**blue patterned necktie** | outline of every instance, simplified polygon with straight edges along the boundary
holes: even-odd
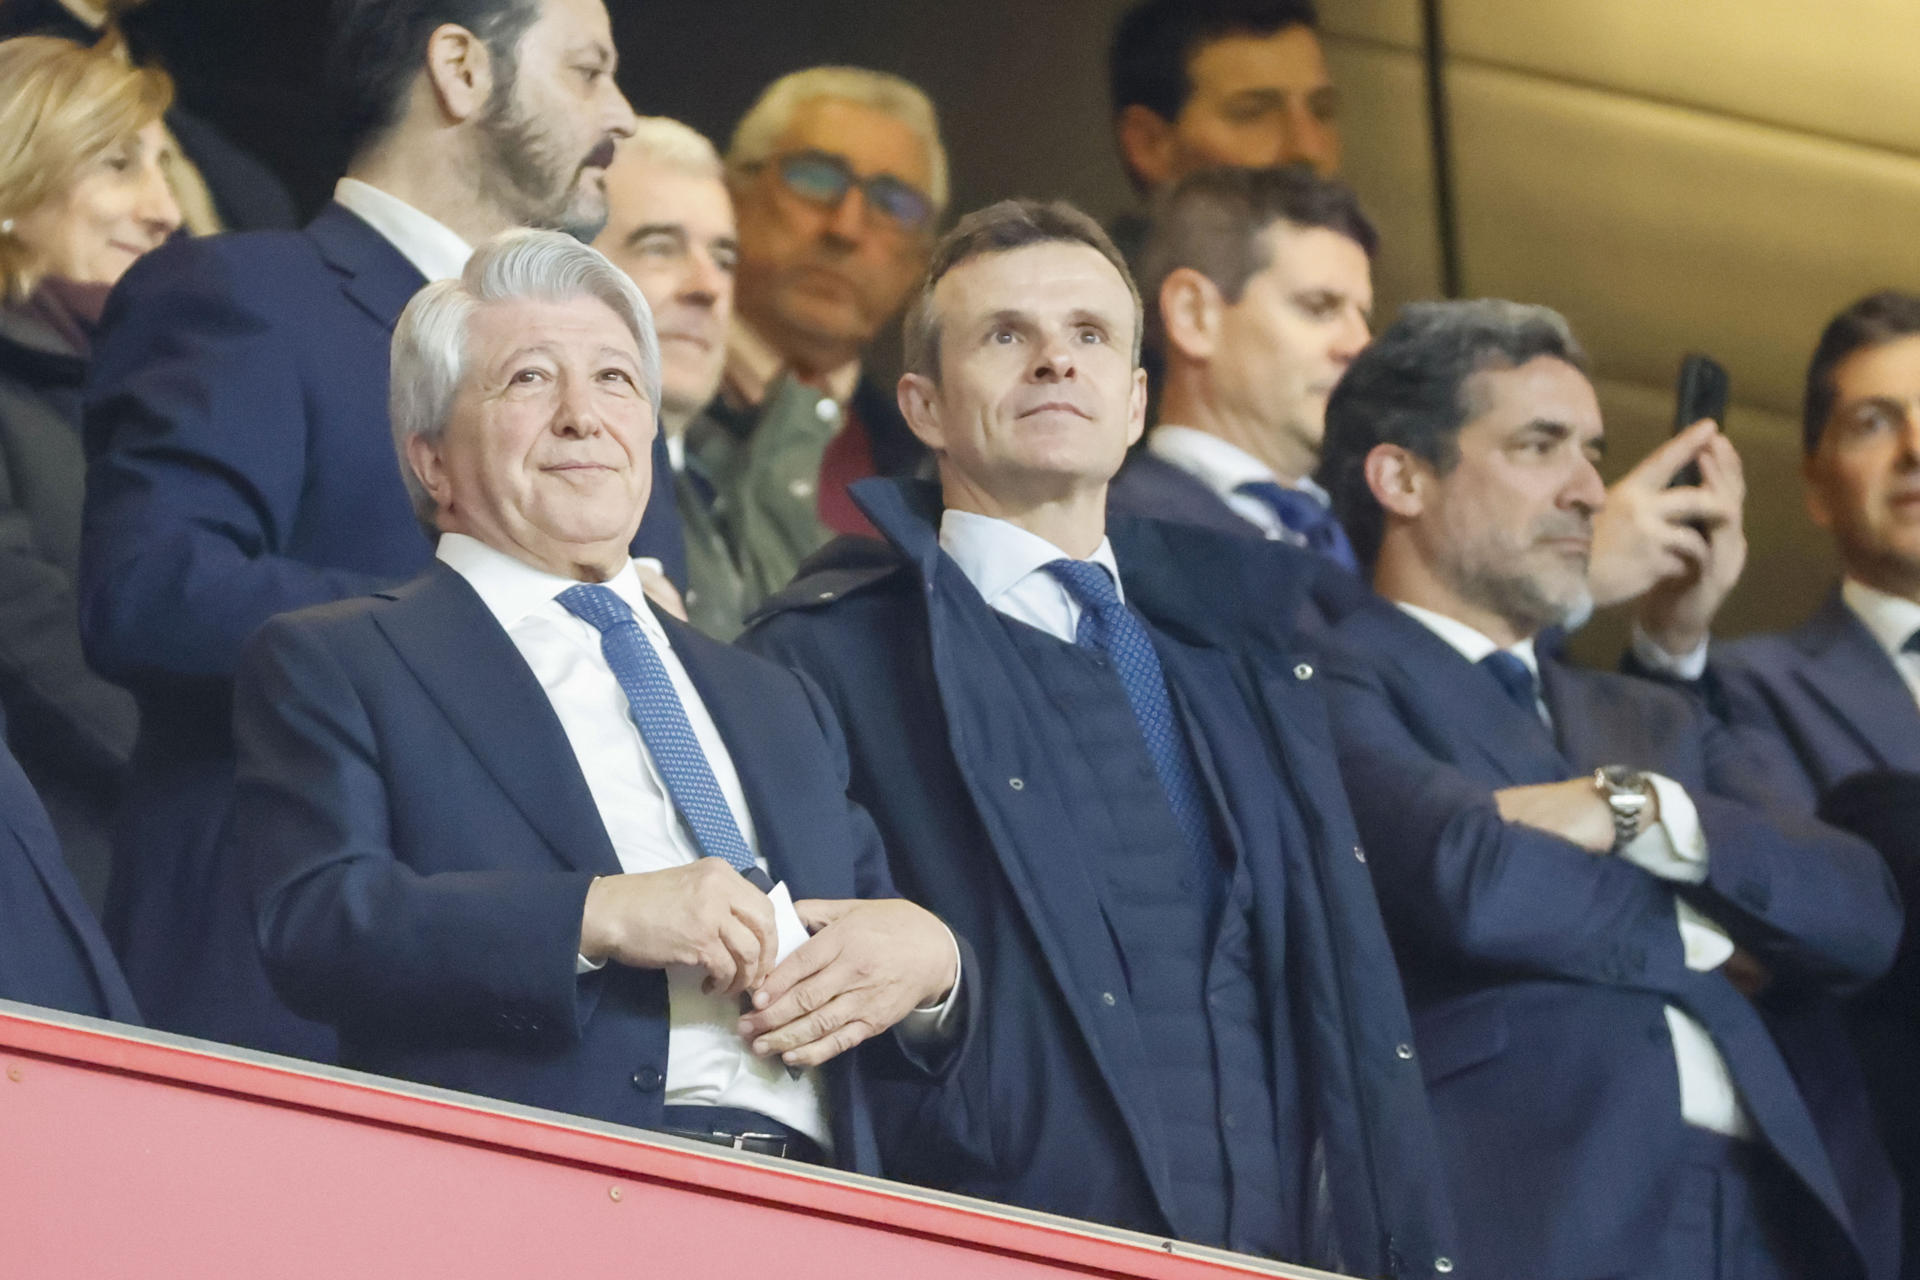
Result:
[[[690,723],[669,674],[626,602],[610,589],[600,585],[576,585],[555,597],[565,608],[600,631],[603,654],[627,698],[631,716],[674,803],[704,855],[721,858],[758,884],[765,879],[744,839]]]
[[[1538,720],[1540,713],[1534,675],[1522,658],[1505,650],[1496,650],[1480,660],[1478,665],[1490,673],[1510,699]]]
[[[1219,871],[1203,794],[1185,738],[1176,719],[1160,661],[1145,627],[1121,601],[1115,582],[1103,565],[1088,561],[1058,559],[1044,565],[1082,607],[1074,638],[1078,646],[1106,655],[1119,679],[1177,822],[1194,854],[1203,861],[1210,879],[1218,879]]]
[[[1270,481],[1249,481],[1237,486],[1235,492],[1257,499],[1271,509],[1284,527],[1301,537],[1308,548],[1332,560],[1351,572],[1358,572],[1357,557],[1344,530],[1328,508],[1309,493]]]

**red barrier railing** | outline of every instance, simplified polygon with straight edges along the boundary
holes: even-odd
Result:
[[[1215,1280],[1244,1275],[1315,1277],[1318,1273],[862,1177],[826,1172],[609,1125],[0,1002],[0,1275],[23,1280],[147,1277],[272,1277],[277,1280],[359,1277],[763,1277],[767,1280],[833,1280],[877,1275],[912,1280],[1020,1280],[1080,1276]]]

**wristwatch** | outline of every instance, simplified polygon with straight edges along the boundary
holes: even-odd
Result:
[[[1614,852],[1630,843],[1641,833],[1646,813],[1652,799],[1651,787],[1644,772],[1623,765],[1607,765],[1596,769],[1592,777],[1595,792],[1609,805],[1615,830]]]

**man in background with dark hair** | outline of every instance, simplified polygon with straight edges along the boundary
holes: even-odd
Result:
[[[1920,296],[1887,291],[1861,299],[1837,315],[1825,329],[1808,369],[1804,407],[1804,476],[1807,507],[1815,523],[1832,533],[1844,579],[1809,621],[1784,634],[1750,637],[1714,650],[1712,668],[1732,722],[1772,732],[1791,748],[1801,769],[1782,783],[1797,802],[1810,811],[1824,794],[1851,775],[1874,770],[1920,771]]]
[[[1729,733],[1685,695],[1645,681],[1571,667],[1535,650],[1536,637],[1584,607],[1596,515],[1608,497],[1596,468],[1605,433],[1582,353],[1562,318],[1545,308],[1487,301],[1414,304],[1352,364],[1330,400],[1320,476],[1380,598],[1352,611],[1331,633],[1329,702],[1340,764],[1413,1009],[1418,1050],[1450,1172],[1467,1274],[1693,1280],[1707,1276],[1887,1279],[1897,1263],[1896,1194],[1832,998],[1877,978],[1889,962],[1902,925],[1898,894],[1871,848],[1782,807],[1771,756]]]
[[[1317,15],[1312,0],[1147,0],[1128,11],[1116,26],[1108,59],[1114,130],[1123,168],[1136,191],[1147,198],[1191,172],[1221,165],[1252,168],[1303,164],[1324,177],[1338,172],[1340,161],[1339,99],[1317,33]],[[1144,219],[1129,215],[1116,227],[1116,238],[1133,262],[1145,233]]]
[[[1353,552],[1312,475],[1318,463],[1327,397],[1348,365],[1369,341],[1372,298],[1370,264],[1378,239],[1349,187],[1304,170],[1223,168],[1200,171],[1179,181],[1156,201],[1154,227],[1141,259],[1149,340],[1164,361],[1156,426],[1110,488],[1112,510],[1198,524],[1241,536],[1288,542],[1325,556],[1348,572],[1326,578],[1357,583]]]
[[[1145,420],[1140,301],[1116,248],[1092,220],[1070,206],[1008,201],[968,216],[939,245],[907,323],[900,407],[938,463],[940,483],[871,479],[852,491],[888,543],[843,538],[776,600],[745,643],[810,675],[832,704],[853,758],[850,791],[878,822],[900,887],[977,944],[981,1052],[943,1086],[910,1085],[882,1111],[889,1172],[943,1188],[1361,1276],[1437,1276],[1453,1270],[1429,1127],[1396,976],[1340,787],[1314,667],[1298,658],[1290,621],[1314,563],[1289,547],[1235,541],[1189,525],[1107,521],[1107,485]]]
[[[331,1056],[330,1033],[294,1018],[273,998],[261,971],[239,872],[214,858],[232,787],[231,681],[241,645],[269,616],[398,582],[428,565],[432,551],[390,461],[386,405],[390,331],[406,302],[426,281],[458,274],[475,243],[507,227],[539,224],[591,238],[607,214],[602,174],[634,116],[613,81],[616,56],[601,0],[343,0],[334,11],[332,77],[353,159],[331,202],[306,229],[174,242],[145,257],[118,287],[105,316],[85,398],[89,465],[80,586],[81,629],[91,662],[138,697],[143,724],[116,846],[105,921],[149,1021],[169,1030],[311,1057]],[[636,543],[678,562],[679,539],[669,486],[661,486]]]

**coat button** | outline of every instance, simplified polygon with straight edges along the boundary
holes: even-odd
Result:
[[[644,1091],[652,1091],[658,1089],[663,1081],[660,1072],[650,1067],[644,1067],[634,1072],[631,1078],[635,1087]]]
[[[804,499],[813,495],[815,488],[814,482],[801,478],[789,482],[788,491],[795,498]]]
[[[1414,1049],[1408,1044],[1403,1043],[1396,1045],[1395,1050],[1396,1056],[1402,1060],[1411,1060],[1414,1056]]]
[[[1308,680],[1313,674],[1313,669],[1311,665],[1303,662],[1295,666],[1293,672],[1298,680]]]
[[[1015,791],[1020,791],[1024,789],[1025,784],[1023,779],[1019,777],[1012,777],[1008,779],[1008,784],[1011,789]]]
[[[837,592],[830,590],[819,592],[816,598],[820,601],[831,601],[836,597]]]
[[[1357,861],[1364,864],[1367,861],[1365,852],[1362,846],[1356,845],[1351,849]]]
[[[1115,995],[1111,992],[1103,992],[1101,996],[1102,1002],[1109,1007],[1115,1006],[1117,1002]]]
[[[823,422],[831,423],[837,421],[842,414],[839,405],[832,399],[823,398],[815,404],[815,412],[818,418]]]
[[[1450,1258],[1443,1256],[1435,1258],[1434,1267],[1435,1271],[1442,1274],[1448,1274],[1452,1272],[1454,1264]]]

